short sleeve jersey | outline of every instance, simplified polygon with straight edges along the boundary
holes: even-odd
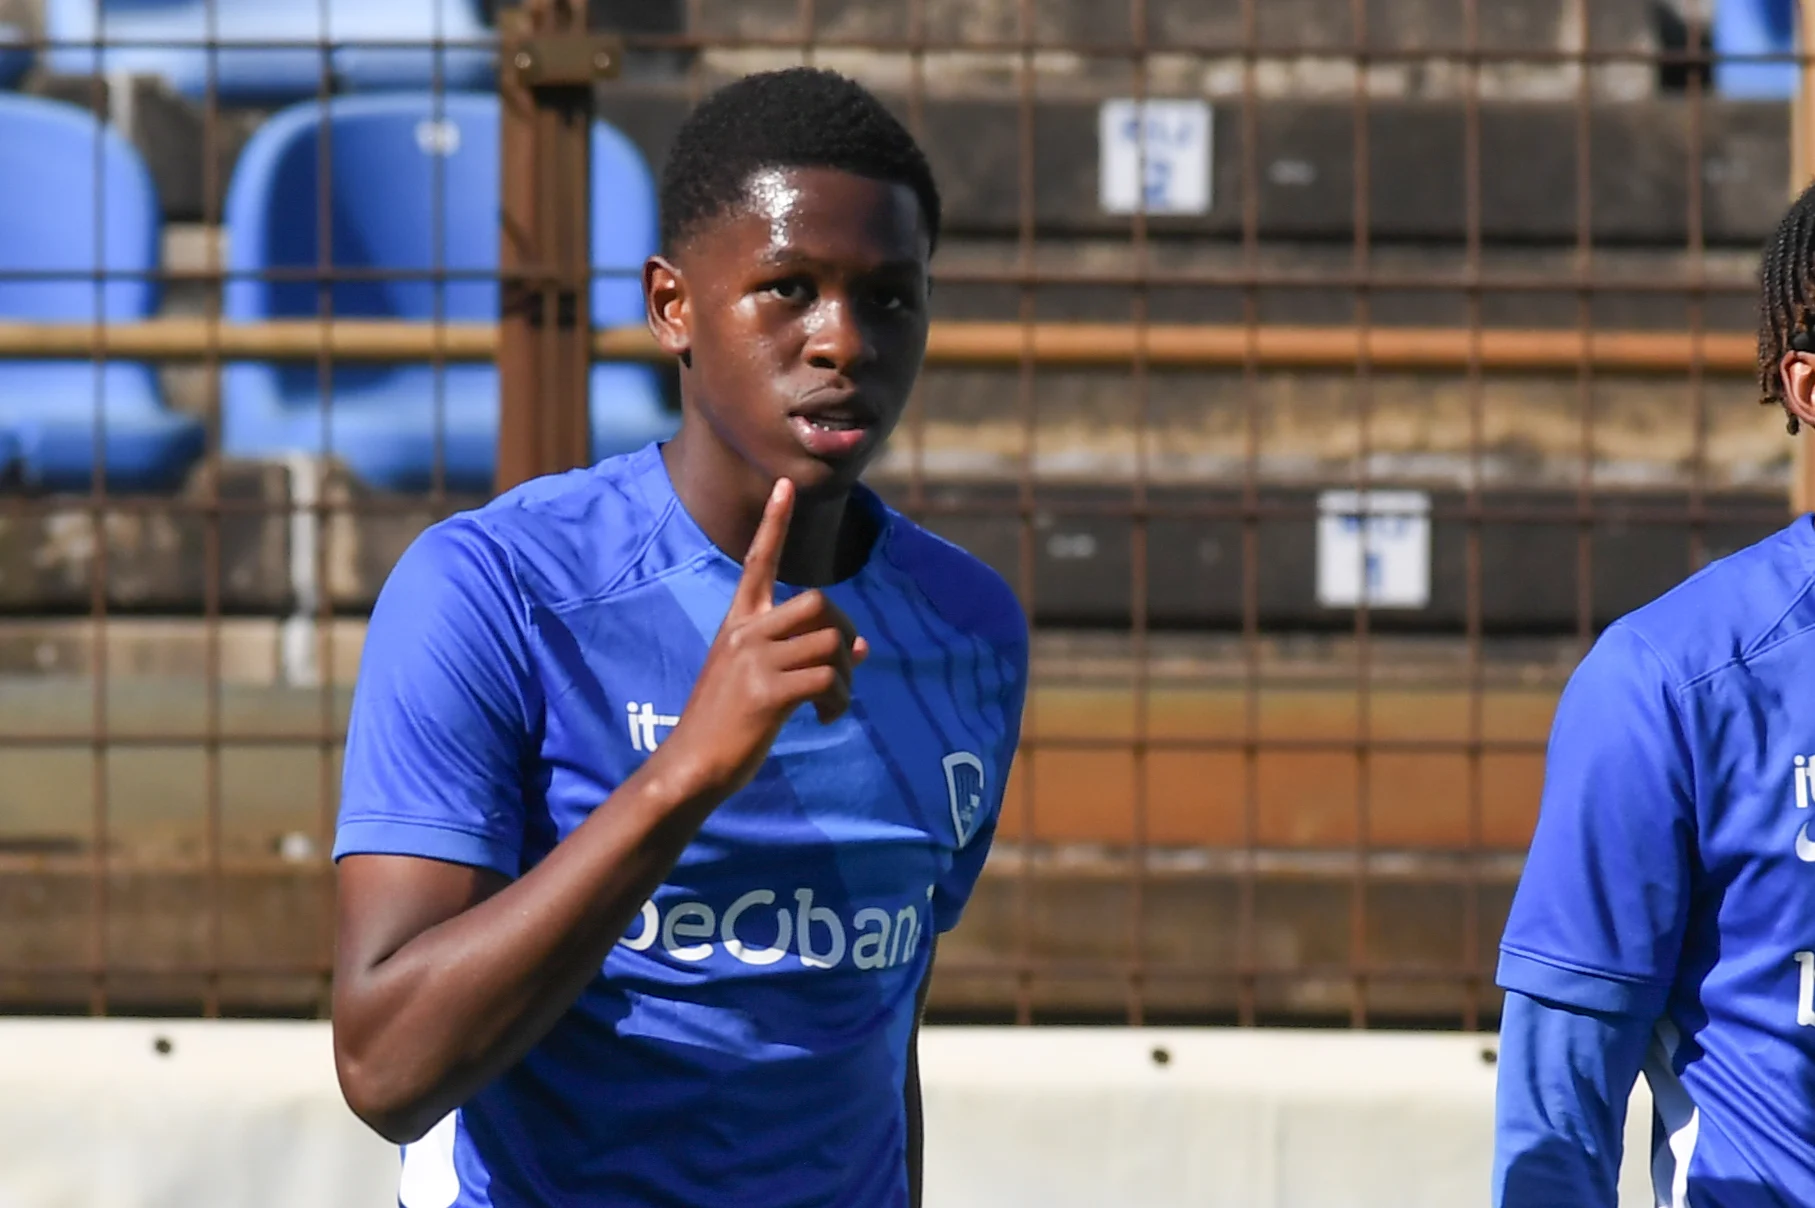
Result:
[[[1498,980],[1506,988],[1564,1005],[1655,1020],[1655,1037],[1645,1071],[1655,1102],[1653,1173],[1660,1205],[1735,1206],[1815,1204],[1815,799],[1815,598],[1815,530],[1806,516],[1778,534],[1707,567],[1675,590],[1609,627],[1579,667],[1561,697],[1550,745],[1539,821],[1503,939]]]
[[[860,488],[855,498],[878,518],[880,534],[861,572],[826,590],[871,644],[846,716],[826,726],[805,706],[788,721],[753,782],[713,813],[572,1008],[526,1057],[404,1153],[401,1199],[406,1208],[596,1205],[905,1205],[904,1079],[917,989],[928,966],[931,936],[956,924],[986,858],[1017,740],[1027,675],[1027,624],[1008,585],[971,556],[925,532]],[[525,875],[614,791],[673,731],[742,571],[707,539],[677,500],[657,446],[535,483],[430,528],[400,559],[373,612],[352,707],[336,853],[404,853]]]

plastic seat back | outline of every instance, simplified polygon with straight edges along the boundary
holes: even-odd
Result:
[[[230,321],[324,317],[494,322],[499,313],[499,102],[494,94],[372,94],[298,105],[277,115],[256,133],[239,160],[225,206],[231,279],[224,310]],[[314,365],[230,365],[223,394],[227,447],[247,450],[302,446],[358,460],[348,442],[388,431],[412,450],[368,471],[394,483],[427,481],[426,466],[405,472],[404,461],[429,459],[434,442],[421,431],[441,426],[450,459],[455,447],[489,450],[496,437],[496,370],[486,366],[342,365],[324,382]],[[621,133],[600,123],[593,134],[593,262],[599,271],[590,295],[596,324],[636,323],[642,316],[640,268],[657,241],[655,185],[639,152]],[[612,367],[594,382],[621,378],[642,389],[653,378],[648,369]],[[321,423],[285,419],[314,412],[327,407],[330,448],[321,447]],[[476,451],[470,477],[489,476]],[[322,241],[321,202],[328,202],[327,240]],[[303,280],[257,279],[274,271]]]
[[[1794,60],[1742,62],[1729,61],[1721,56],[1793,55],[1795,49],[1795,0],[1716,0],[1710,37],[1715,55],[1714,80],[1717,92],[1736,99],[1788,99],[1796,94],[1797,70]]]
[[[336,88],[390,88],[477,87],[490,81],[493,71],[492,33],[485,25],[475,0],[306,0],[45,0],[45,33],[59,45],[48,51],[48,65],[59,74],[158,75],[183,94],[199,98],[212,88],[227,99],[287,101],[318,94],[324,72]],[[212,52],[197,43],[211,38],[222,44]],[[428,45],[435,40],[457,44],[435,50]]]
[[[30,36],[25,29],[13,23],[0,23],[0,88],[10,89],[17,85],[21,79],[30,69],[34,60],[34,53],[30,43]]]
[[[489,320],[497,313],[497,282],[482,276],[496,267],[498,131],[496,102],[477,94],[445,96],[393,95],[336,99],[325,109],[308,102],[282,112],[260,129],[241,155],[224,209],[232,264],[237,271],[320,269],[329,282],[234,279],[226,289],[226,314],[235,319],[335,316],[426,320],[434,318]],[[323,239],[320,202],[328,201],[327,239]],[[439,269],[452,275],[440,283],[429,278]],[[392,279],[374,279],[373,272],[400,274]],[[366,279],[333,279],[349,271]]]
[[[114,131],[75,106],[23,96],[0,94],[0,177],[16,183],[0,192],[0,316],[21,319],[76,321],[139,319],[153,313],[157,286],[146,274],[156,266],[160,210],[150,176],[138,154]],[[98,288],[93,278],[97,270],[110,275]]]
[[[18,183],[0,192],[0,318],[48,322],[126,322],[148,318],[155,309],[160,207],[149,173],[139,156],[116,132],[79,107],[28,97],[0,94],[0,177]],[[201,424],[165,410],[150,367],[133,362],[0,361],[0,422],[22,477],[30,484],[55,489],[81,489],[95,477],[97,446],[110,481],[122,489],[166,487],[177,483],[202,448]]]
[[[290,280],[234,279],[226,288],[225,315],[236,320],[326,317],[408,320],[492,321],[499,310],[496,279],[498,134],[496,102],[482,96],[463,94],[443,97],[392,95],[337,99],[328,106],[325,123],[316,103],[303,103],[280,114],[259,130],[242,155],[225,206],[231,268],[237,273],[288,272]],[[313,364],[264,367],[280,400],[314,402],[324,387]],[[399,372],[398,366],[337,365],[330,386],[335,393],[355,393]],[[324,242],[319,204],[325,195],[330,217]],[[321,146],[325,134],[330,150],[324,182]],[[318,271],[318,279],[295,279],[294,274]]]
[[[494,94],[460,93],[437,98],[423,93],[337,98],[324,108],[330,152],[325,187],[322,178],[323,107],[311,102],[294,106],[263,125],[240,156],[225,207],[231,265],[238,271],[327,267],[413,272],[417,280],[342,280],[331,285],[234,280],[227,288],[226,314],[238,319],[334,315],[415,319],[496,319],[499,295],[495,277],[499,238],[499,105]],[[638,322],[642,316],[640,269],[658,241],[654,180],[639,151],[620,131],[597,122],[592,142],[594,322],[603,325]],[[331,231],[327,245],[320,243],[319,201],[330,200]],[[454,276],[440,283],[423,278],[438,266]]]
[[[488,44],[496,40],[474,0],[329,0],[329,17],[334,37],[356,43],[336,49],[333,68],[339,85],[349,90],[420,89],[464,89],[488,86],[495,77],[495,51]],[[443,44],[431,49],[431,41]]]

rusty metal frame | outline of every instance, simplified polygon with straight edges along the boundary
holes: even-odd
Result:
[[[1477,360],[1484,369],[1510,373],[1572,370],[1585,360],[1604,371],[1661,376],[1684,374],[1696,365],[1716,374],[1749,376],[1755,371],[1755,341],[1747,334],[1607,330],[1487,329],[1255,326],[1193,324],[969,321],[936,323],[928,339],[927,364],[932,367],[1014,366],[1025,356],[1040,365],[1197,369],[1239,367],[1251,357],[1266,368],[1350,368],[1360,359],[1377,369],[1414,372],[1463,369]],[[509,324],[443,323],[434,326],[390,321],[286,321],[222,325],[217,320],[173,318],[107,326],[0,321],[0,359],[63,356],[155,361],[203,361],[220,356],[282,361],[327,357],[347,363],[443,359],[449,362],[507,361],[513,329]],[[644,327],[580,331],[580,356],[585,360],[666,360]]]
[[[339,264],[325,223],[317,265],[264,274],[320,290],[319,319],[253,325],[222,322],[220,245],[151,275],[192,304],[141,324],[0,322],[0,357],[146,361],[203,379],[210,450],[221,447],[213,381],[240,357],[313,364],[330,395],[337,375],[401,357],[437,367],[495,360],[504,378],[497,489],[587,460],[587,375],[592,360],[660,360],[645,331],[591,329],[587,151],[598,83],[641,55],[688,56],[662,94],[698,98],[726,71],[765,61],[899,62],[879,79],[919,137],[936,141],[935,102],[974,95],[939,74],[950,55],[996,56],[1000,77],[976,90],[1014,109],[1013,214],[981,236],[989,257],[941,256],[940,297],[967,291],[990,304],[936,311],[926,373],[879,485],[928,526],[1010,534],[1001,562],[1037,624],[1034,686],[1008,809],[968,923],[943,944],[932,1010],[947,1019],[1493,1024],[1493,938],[1535,798],[1549,701],[1595,627],[1613,530],[1678,547],[1686,571],[1728,538],[1781,520],[1783,486],[1815,481],[1798,441],[1795,474],[1737,483],[1717,463],[1735,421],[1713,405],[1753,371],[1753,336],[1720,315],[1754,286],[1712,266],[1703,162],[1711,99],[1694,70],[1682,95],[1684,239],[1660,265],[1610,267],[1595,224],[1594,74],[1632,66],[1704,67],[1702,53],[1593,46],[1587,5],[1576,5],[1570,47],[1488,46],[1483,0],[1463,0],[1461,32],[1423,46],[1376,45],[1366,33],[1383,0],[1328,0],[1355,35],[1303,46],[1263,41],[1263,0],[1245,0],[1216,38],[1172,36],[1159,0],[1127,0],[1125,28],[1055,38],[1040,0],[1000,0],[988,37],[958,37],[926,0],[887,7],[894,25],[869,29],[811,0],[726,25],[723,6],[685,0],[686,32],[611,36],[589,31],[585,3],[539,0],[504,15],[498,38],[504,116],[501,322],[382,323],[332,313],[336,282],[474,279],[443,265],[376,273]],[[0,847],[0,1003],[74,1008],[324,1012],[332,935],[328,863],[346,696],[369,580],[402,538],[467,500],[438,482],[421,498],[367,492],[328,465],[298,463],[253,489],[215,455],[178,496],[0,494],[0,675],[79,682],[83,708],[62,696],[0,728],[0,775],[30,759],[89,814],[80,844]],[[1079,86],[1047,79],[1048,51],[1065,51],[1093,88],[1138,98],[1172,92],[1160,63],[1218,64],[1239,174],[1238,219],[1211,267],[1168,255],[1179,235],[1140,212],[1089,236],[1115,254],[1070,257],[1042,216],[1042,106]],[[1459,533],[1460,620],[1444,633],[1407,636],[1405,621],[1364,604],[1300,632],[1275,623],[1279,533],[1317,523],[1316,489],[1393,487],[1397,396],[1432,381],[1453,392],[1456,447],[1430,500],[1429,521]],[[1369,226],[1375,72],[1419,64],[1451,73],[1461,130],[1462,235],[1440,267],[1405,267]],[[1542,268],[1496,261],[1484,231],[1486,74],[1518,65],[1576,72],[1555,106],[1574,115],[1573,231]],[[1260,133],[1282,63],[1347,68],[1354,230],[1314,268],[1281,267],[1265,208]],[[1673,391],[1679,470],[1656,498],[1602,474],[1611,386]],[[1556,632],[1511,636],[1490,614],[1507,533],[1555,534],[1556,575],[1573,583],[1574,611]],[[1065,600],[1054,536],[1113,531],[1124,620],[1100,633],[1046,620]],[[1506,390],[1548,390],[1568,481],[1495,480]],[[1214,631],[1177,633],[1157,620],[1163,578],[1213,537],[1237,602]],[[1335,456],[1295,479],[1272,464],[1283,380],[1318,381]],[[1094,437],[1127,444],[1088,491],[1046,457],[1086,384],[1115,409]],[[1168,469],[1182,380],[1225,425],[1213,491]],[[182,765],[195,842],[175,854],[136,838],[160,759]],[[297,851],[250,847],[242,827],[266,781],[308,781]],[[33,613],[7,595],[10,564],[7,532],[55,533],[32,553],[74,585]],[[156,569],[144,533],[162,533],[194,565],[181,616],[135,616]],[[212,85],[202,102],[203,234],[219,229],[220,156],[235,117]],[[245,589],[248,559],[268,536],[312,594],[274,603]],[[249,671],[282,632],[307,636],[317,679],[272,687]],[[1682,304],[1669,327],[1608,326],[1595,306],[1619,295]],[[1422,292],[1458,298],[1454,322],[1405,326],[1392,319],[1394,297]],[[1492,300],[1560,296],[1544,329],[1497,326]],[[1165,290],[1215,289],[1235,310],[1198,323],[1166,309]],[[1341,322],[1297,321],[1277,300],[1312,293],[1346,302]],[[1798,105],[1792,185],[1809,176],[1811,123]],[[950,466],[988,427],[994,446],[986,473]],[[327,210],[333,156],[324,145],[319,213]],[[153,709],[131,694],[147,682],[170,695]],[[992,392],[983,420],[952,404]],[[326,36],[320,43],[323,104],[333,85]],[[1113,299],[1078,317],[1053,301]],[[169,649],[133,635],[165,624]]]
[[[587,34],[587,0],[533,0],[499,14],[502,118],[502,220],[501,225],[502,321],[498,349],[502,407],[495,489],[502,491],[537,475],[573,468],[591,460],[588,402],[591,262],[589,193],[594,82],[617,72],[621,56],[615,42]]]

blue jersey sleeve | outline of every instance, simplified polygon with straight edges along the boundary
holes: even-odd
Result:
[[[522,774],[536,698],[529,670],[525,609],[505,552],[475,524],[457,518],[431,528],[408,549],[387,580],[371,617],[351,708],[335,858],[358,853],[412,855],[494,869],[508,876],[517,876],[524,821]]]
[[[1500,1034],[1492,1195],[1493,1208],[1613,1208],[1615,1204],[1627,1105],[1652,1033],[1652,1022],[1642,1017],[1595,1012],[1541,1001],[1512,991],[1506,997]]]
[[[1690,894],[1689,860],[1695,837],[1691,753],[1668,674],[1657,654],[1623,622],[1610,628],[1575,671],[1559,702],[1548,752],[1540,816],[1503,936],[1497,981],[1506,989],[1580,1008],[1657,1018],[1676,970]]]
[[[996,783],[987,786],[988,812],[968,842],[957,853],[951,865],[936,885],[932,909],[936,933],[944,933],[957,925],[991,849],[1010,771],[1018,746],[1028,680],[1028,644],[1026,622],[1016,604],[1009,631],[1017,636],[1005,648],[997,649],[1003,674],[998,692],[1005,723],[1002,738],[995,755]]]

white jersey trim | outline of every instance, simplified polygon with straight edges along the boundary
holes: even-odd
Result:
[[[399,1208],[450,1208],[459,1197],[460,1189],[454,1158],[458,1112],[447,1115],[419,1140],[403,1147],[402,1166],[399,1185]]]
[[[1653,1142],[1652,1175],[1656,1208],[1688,1208],[1687,1189],[1690,1168],[1699,1134],[1699,1109],[1674,1071],[1674,1059],[1680,1043],[1680,1034],[1671,1022],[1662,1019],[1658,1024],[1643,1069],[1652,1094],[1657,1126]]]

